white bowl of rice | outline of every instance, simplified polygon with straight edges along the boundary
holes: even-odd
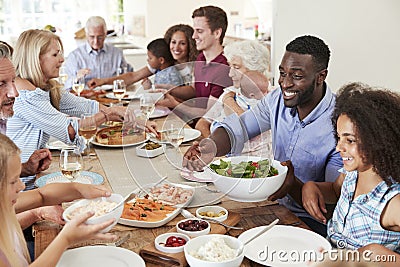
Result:
[[[238,267],[242,263],[244,256],[244,251],[239,255],[236,253],[243,243],[235,237],[218,234],[210,234],[197,237],[192,239],[185,245],[184,250],[185,257],[188,263],[192,267]]]
[[[113,226],[117,223],[123,212],[124,204],[110,212],[108,210],[117,205],[120,201],[124,200],[122,196],[118,194],[113,194],[109,197],[101,197],[93,199],[84,199],[77,202],[72,205],[66,209],[63,213],[63,219],[67,222],[71,221],[72,218],[78,215],[91,211],[93,211],[95,214],[86,221],[86,224],[97,224],[105,222],[113,218],[115,219],[114,223],[100,232],[105,233],[111,230]]]

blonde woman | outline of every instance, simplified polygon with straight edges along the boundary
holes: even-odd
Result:
[[[112,234],[101,234],[100,231],[113,223],[113,219],[101,224],[95,225],[86,225],[84,222],[94,213],[88,213],[77,218],[65,225],[63,229],[55,239],[41,255],[32,263],[30,259],[22,231],[16,217],[16,212],[19,212],[45,205],[54,205],[80,198],[92,198],[111,195],[111,194],[99,186],[79,184],[77,183],[63,184],[55,184],[47,185],[39,189],[32,190],[25,192],[20,192],[25,187],[19,178],[21,169],[20,158],[20,150],[9,138],[4,135],[0,134],[0,171],[0,213],[0,219],[1,223],[0,234],[0,267],[55,266],[63,253],[68,247],[75,243],[90,239],[97,238],[111,241],[117,237]]]
[[[21,158],[25,162],[35,150],[44,147],[50,136],[53,136],[65,143],[78,146],[82,151],[84,147],[84,141],[78,134],[78,119],[82,113],[88,113],[95,114],[96,124],[99,125],[108,120],[123,121],[126,114],[126,107],[116,106],[108,108],[95,101],[75,96],[64,90],[56,80],[59,75],[59,69],[64,61],[62,43],[59,37],[50,31],[40,30],[27,30],[21,34],[16,44],[13,59],[17,77],[15,82],[19,95],[14,104],[15,115],[7,121],[7,134],[22,150]],[[34,176],[22,178],[28,190],[34,188]],[[132,116],[126,116],[131,120]]]

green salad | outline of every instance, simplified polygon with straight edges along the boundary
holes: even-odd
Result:
[[[229,161],[225,161],[221,159],[219,164],[210,164],[210,168],[216,172],[217,174],[229,177],[242,178],[262,178],[274,176],[278,175],[278,170],[272,166],[271,167],[268,159],[262,160],[257,162],[249,161],[248,162],[244,161],[237,164],[233,164]]]

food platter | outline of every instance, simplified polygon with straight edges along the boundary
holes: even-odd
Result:
[[[107,147],[112,147],[117,148],[122,147],[135,146],[145,142],[149,139],[144,132],[142,132],[138,134],[133,131],[129,130],[123,130],[123,126],[114,126],[110,127],[104,128],[97,132],[95,138],[90,142],[98,146]]]
[[[193,198],[195,190],[192,186],[180,184],[170,183],[164,183],[158,185],[155,183],[145,185],[141,188],[139,188],[133,191],[139,195],[150,193],[152,188],[161,186],[165,185],[169,185],[174,187],[178,187],[192,192],[192,196],[183,203],[175,205],[175,210],[168,214],[167,213],[167,217],[161,220],[152,222],[146,221],[135,220],[127,219],[121,217],[118,222],[119,223],[125,225],[144,228],[152,228],[159,227],[166,224],[173,219],[180,213],[181,209],[189,205]]]
[[[130,266],[141,267],[145,267],[145,262],[139,255],[134,252],[127,249],[117,247],[107,246],[85,246],[79,248],[71,249],[64,252],[56,266],[57,267],[83,266],[88,267],[125,267]]]
[[[331,249],[330,243],[323,237],[309,230],[297,227],[282,225],[277,225],[258,237],[246,245],[244,251],[246,257],[255,262],[260,264],[274,267],[301,266],[307,266],[307,258],[314,254],[317,257],[321,258],[321,250],[327,250]],[[265,228],[267,226],[259,226],[261,227],[252,228],[242,233],[238,239],[243,242],[245,242]],[[285,259],[277,255],[286,255]],[[296,258],[298,254],[300,257]]]
[[[47,184],[54,183],[68,183],[72,182],[65,177],[64,177],[61,172],[55,172],[42,176],[35,181],[35,185],[38,187],[42,187]],[[77,183],[92,184],[102,184],[104,181],[104,177],[97,173],[93,172],[85,171],[81,171],[79,177],[78,177],[73,181]]]
[[[132,92],[128,91],[129,92],[126,92],[123,98],[122,99],[122,100],[126,100],[139,99],[141,98],[142,94],[137,94],[136,92]],[[108,98],[113,99],[119,99],[117,98],[116,98],[112,92],[111,92],[104,95]]]

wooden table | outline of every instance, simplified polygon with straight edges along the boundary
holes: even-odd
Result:
[[[236,202],[224,197],[219,205],[223,206],[231,212],[235,212],[241,214],[241,220],[237,225],[243,227],[245,230],[230,230],[227,234],[237,237],[244,231],[259,226],[269,224],[277,218],[280,220],[279,224],[286,225],[294,225],[309,229],[304,223],[285,207],[273,202],[268,201],[253,203],[246,203]],[[130,238],[120,246],[138,253],[144,247],[149,244],[154,242],[155,237],[172,229],[183,217],[180,215],[173,220],[163,226],[151,229],[147,228],[137,228],[117,224],[112,231],[121,236],[129,232]],[[43,221],[34,225],[35,247],[35,257],[38,257],[59,232],[61,228],[60,226],[50,222]],[[108,177],[105,168],[110,175],[110,164],[114,164],[117,162],[110,162],[109,158],[104,159],[94,158],[89,159],[85,158],[86,170],[88,165],[92,167],[91,171],[101,174],[105,179],[105,186],[119,193],[123,190],[114,184],[109,183],[114,177]],[[41,175],[58,171],[58,152],[56,151],[51,167]],[[121,162],[120,156],[121,149],[115,149],[106,152],[110,158],[115,158],[115,161]],[[175,181],[185,181],[178,175],[179,171],[172,169],[169,172]],[[245,258],[241,266],[261,266],[252,262]],[[162,124],[164,119],[155,120],[159,126]],[[98,155],[104,152],[104,148],[97,149]],[[159,266],[146,261],[146,266]],[[122,170],[122,173],[132,173],[128,170]],[[194,213],[196,208],[192,208],[188,210]],[[114,168],[123,169],[122,165]],[[160,161],[161,159],[154,158],[155,161]],[[140,160],[134,158],[130,161]]]

